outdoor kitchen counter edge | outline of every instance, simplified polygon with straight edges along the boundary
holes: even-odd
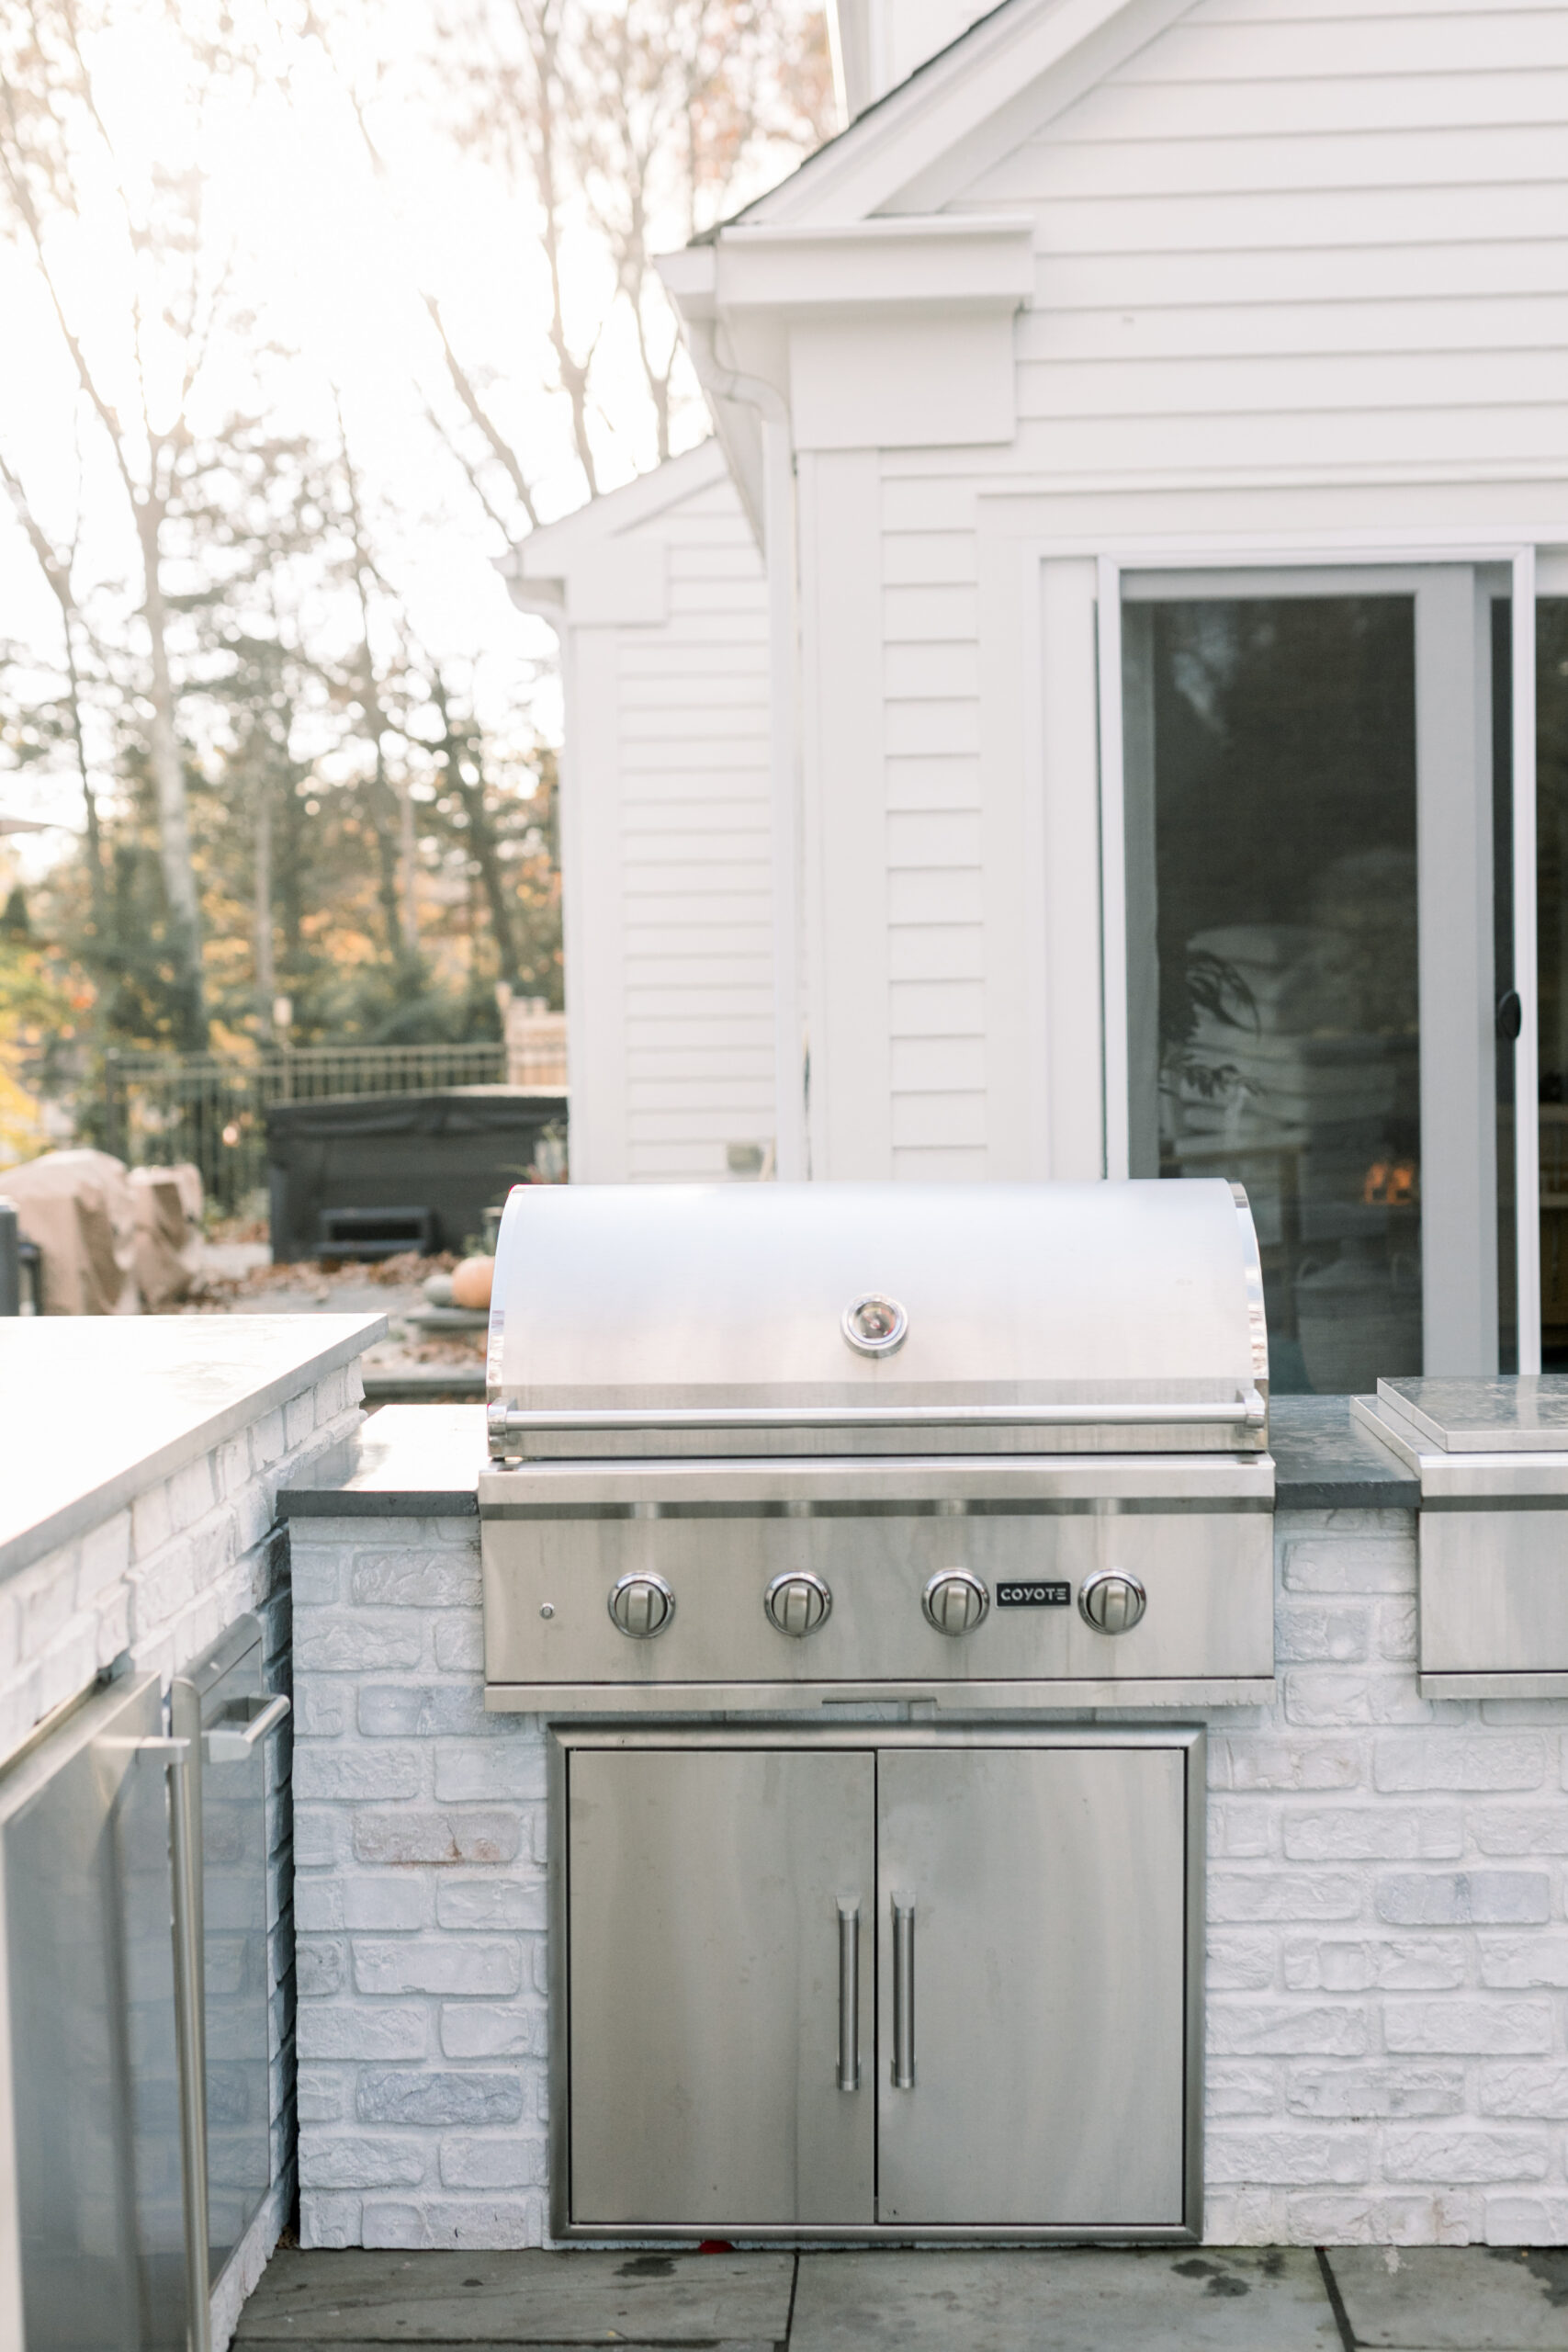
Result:
[[[137,1497],[363,1352],[387,1331],[385,1316],[203,1316],[6,1318],[0,1326],[0,1581],[9,1577],[97,1525]]]
[[[277,1498],[281,1517],[462,1517],[477,1512],[477,1479],[486,1464],[485,1409],[482,1405],[412,1405],[386,1406],[368,1419],[354,1438],[311,1464],[308,1481],[283,1487]],[[1269,1445],[1277,1465],[1277,1510],[1385,1509],[1416,1510],[1419,1486],[1393,1456],[1351,1420],[1348,1396],[1288,1396],[1272,1400]]]

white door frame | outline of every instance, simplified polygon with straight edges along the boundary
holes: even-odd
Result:
[[[1537,547],[1561,539],[1560,532],[1505,533],[1485,540],[1373,541],[1350,534],[1303,545],[1268,546],[1235,538],[1135,546],[1098,550],[1097,650],[1100,766],[1101,972],[1105,1169],[1108,1179],[1126,1179],[1130,1165],[1124,772],[1122,695],[1122,582],[1124,573],[1216,571],[1375,570],[1442,565],[1509,566],[1512,595],[1512,764],[1513,965],[1522,1023],[1514,1048],[1517,1283],[1519,1372],[1540,1372],[1540,1308],[1536,860],[1536,752],[1535,614]]]

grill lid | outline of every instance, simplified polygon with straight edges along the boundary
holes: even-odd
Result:
[[[500,1458],[709,1455],[1265,1450],[1268,1359],[1257,1244],[1245,1194],[1222,1181],[1030,1185],[798,1184],[514,1188],[499,1238],[489,1343],[491,1452]]]

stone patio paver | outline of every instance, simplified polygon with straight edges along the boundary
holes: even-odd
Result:
[[[389,2345],[526,2346],[532,2352],[614,2342],[624,2352],[667,2345],[723,2346],[723,2352],[769,2352],[786,2338],[795,2267],[794,2253],[740,2255],[598,2251],[485,2253],[279,2250],[241,2314],[235,2352],[271,2352],[286,2344],[310,2352],[360,2352]]]
[[[789,2352],[1340,2352],[1341,2338],[1314,2254],[1309,2249],[1218,2249],[1189,2248],[815,2253],[802,2255]]]
[[[1453,2249],[1360,2247],[1332,2250],[1329,2258],[1357,2344],[1371,2352],[1568,2352],[1568,2250],[1472,2247]]]

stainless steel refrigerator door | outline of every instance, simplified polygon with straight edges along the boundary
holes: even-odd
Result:
[[[874,2081],[872,2040],[874,1759],[870,1752],[769,1750],[573,1752],[568,1759],[570,1991],[570,2222],[723,2226],[727,2234],[753,2226],[873,2222]],[[840,2088],[840,2074],[852,2072],[850,2027],[859,2050],[859,2087]]]
[[[1182,2226],[1187,1966],[1185,1757],[1178,1747],[884,1750],[878,1760],[879,2223],[1153,2228]]]
[[[268,2193],[272,2166],[269,2063],[270,1995],[267,1936],[267,1741],[258,1741],[243,1756],[225,1759],[203,1753],[200,1736],[265,1697],[262,1626],[247,1613],[173,1683],[173,1728],[193,1741],[201,1830],[202,1941],[205,1993],[205,2058],[210,2277],[216,2281]]]
[[[0,1783],[10,2140],[15,2152],[16,2219],[27,2352],[186,2352],[186,2330],[182,2154],[172,1943],[168,1780],[164,1756],[137,1749],[162,1730],[158,1679],[149,1675],[86,1702]]]

